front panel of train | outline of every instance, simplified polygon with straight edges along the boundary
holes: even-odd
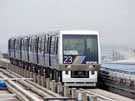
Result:
[[[99,68],[98,62],[99,64],[99,59],[98,36],[93,34],[87,34],[83,33],[85,34],[64,34],[62,35],[63,57],[63,63],[62,68],[64,68],[64,70],[62,72],[62,81],[66,84],[64,85],[73,86],[96,86],[97,80],[97,72]]]

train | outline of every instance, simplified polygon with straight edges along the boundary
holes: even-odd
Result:
[[[35,73],[41,74],[41,76],[45,76],[46,78],[50,78],[57,81],[61,81],[64,85],[69,86],[83,86],[94,87],[98,84],[97,83],[98,72],[100,68],[101,57],[100,52],[100,44],[99,35],[98,31],[88,30],[59,30],[61,31],[56,31],[37,33],[25,36],[23,36],[13,37],[8,40],[8,52],[10,61],[13,65],[17,65],[18,67],[23,68]]]

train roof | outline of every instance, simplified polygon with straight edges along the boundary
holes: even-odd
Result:
[[[94,30],[63,30],[61,31],[60,32],[60,33],[65,34],[82,34],[80,35],[84,34],[85,36],[85,34],[92,35],[99,35],[98,31]]]
[[[47,35],[47,34],[51,36],[62,34],[78,34],[83,35],[81,34],[86,35],[98,35],[99,34],[98,31],[94,30],[58,30],[60,31],[55,31],[41,32],[31,32],[26,34],[28,35],[22,35],[18,36],[18,34],[16,37],[12,37],[9,39],[18,39],[31,37],[42,36]]]

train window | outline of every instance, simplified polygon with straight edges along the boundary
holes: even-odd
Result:
[[[56,54],[58,54],[58,36],[56,39]]]
[[[17,38],[15,41],[15,50],[17,50],[17,46],[18,42],[17,44]]]
[[[27,52],[28,48],[28,39],[25,39],[25,49]]]
[[[11,47],[10,48],[11,44],[10,46],[11,42],[10,43],[11,40],[9,38],[8,43],[8,47],[9,57],[10,55],[10,49]]]
[[[45,52],[45,36],[42,36],[42,45],[41,46],[43,55]]]
[[[49,41],[49,52],[51,55],[52,51],[52,36],[50,36]]]
[[[35,50],[35,49],[34,46],[35,48],[34,42],[34,38],[32,38],[32,52],[36,51]]]
[[[58,37],[55,37],[54,46],[54,53],[57,54],[58,50]]]
[[[32,51],[32,39],[30,37],[30,44],[29,42],[30,51]]]
[[[24,52],[26,49],[26,39],[24,39]]]
[[[44,55],[46,52],[46,42],[47,44],[46,39],[46,34],[43,39],[43,43],[44,51]]]
[[[40,40],[40,52],[44,51],[42,49],[42,37]]]
[[[38,45],[39,37],[36,37],[35,40],[35,51],[37,54],[38,50]]]
[[[11,43],[12,48],[12,52],[14,48],[14,40],[12,40],[12,45]]]
[[[29,38],[27,38],[27,53],[29,50]]]
[[[15,45],[16,39],[14,39],[14,48],[13,46],[14,52],[14,58],[15,56]]]
[[[22,57],[22,39],[21,37],[20,44],[20,60]]]
[[[57,50],[57,37],[55,35],[54,47],[54,53],[56,56],[57,52],[56,54]]]
[[[32,50],[34,53],[36,49],[35,45],[36,45],[35,39],[37,38],[33,37],[32,40]]]
[[[29,53],[30,47],[30,38],[28,38],[27,41],[27,49]]]
[[[42,37],[40,37],[42,36],[38,37],[38,43],[37,41],[38,45],[38,52],[40,53],[42,51],[41,47],[42,49],[41,44],[42,46]]]
[[[55,54],[55,37],[53,36],[51,36],[51,46],[50,51],[51,49],[51,54]]]
[[[34,45],[34,38],[32,38],[32,52],[36,51],[35,50]]]
[[[47,53],[49,53],[49,52],[50,48],[49,50],[50,46],[50,36],[48,36],[47,41]]]
[[[43,54],[44,52],[44,36],[42,36],[41,46],[41,50]]]
[[[49,36],[45,35],[45,37],[44,41],[45,39],[44,43],[45,41],[44,45],[45,49],[44,48],[46,54],[47,52],[47,47],[48,41],[48,37]]]
[[[79,64],[84,64],[92,62],[98,62],[98,46],[97,35],[63,35],[63,51],[64,49],[63,53],[65,53],[62,55],[67,56],[72,56],[72,58],[75,58],[75,56],[83,56],[83,58],[84,58],[82,62],[80,62],[78,61]],[[68,64],[68,61],[67,62]]]

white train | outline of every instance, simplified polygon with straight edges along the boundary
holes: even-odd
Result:
[[[100,60],[101,62],[100,55],[100,49],[99,34],[97,31],[85,30],[63,30],[65,31],[60,31],[44,33],[35,33],[35,35],[32,35],[14,38],[9,39],[9,55],[11,63],[12,63],[21,67],[21,68],[25,68],[33,72],[39,73],[46,76],[61,82],[68,86],[96,86],[97,81],[97,77],[98,71],[100,67]]]

